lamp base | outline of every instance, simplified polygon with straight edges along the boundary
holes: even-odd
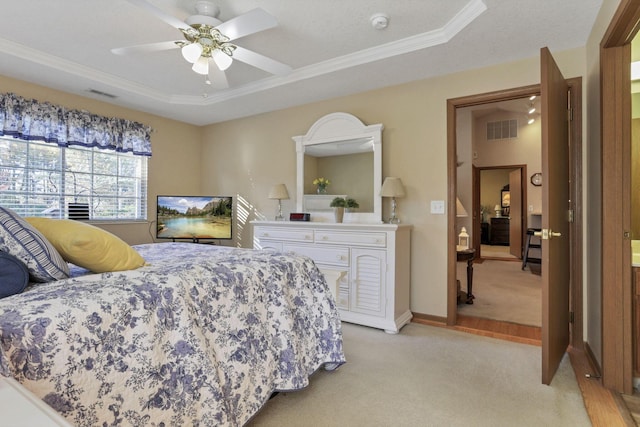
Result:
[[[400,223],[400,219],[396,216],[396,211],[397,205],[395,197],[393,197],[392,200],[392,214],[389,220],[389,224],[398,224]]]
[[[279,198],[278,201],[278,211],[276,216],[275,217],[275,221],[284,221],[285,219],[283,215],[282,210],[281,200]]]

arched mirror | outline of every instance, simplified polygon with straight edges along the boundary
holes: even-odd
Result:
[[[381,174],[382,124],[365,125],[357,118],[351,114],[339,112],[329,114],[316,121],[305,135],[292,137],[296,143],[297,159],[297,181],[296,202],[298,211],[311,213],[311,220],[320,222],[333,221],[332,209],[329,205],[332,199],[339,196],[355,199],[361,207],[349,211],[345,216],[344,223],[380,223],[382,219],[380,190]],[[329,180],[330,184],[325,188],[325,192],[318,192],[318,185],[313,182],[319,178]]]

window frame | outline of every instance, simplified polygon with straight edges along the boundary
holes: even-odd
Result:
[[[10,208],[24,216],[44,216],[54,218],[66,218],[108,222],[125,222],[148,221],[148,157],[127,152],[75,145],[64,147],[53,143],[5,136],[0,136],[0,205]],[[69,164],[72,157],[78,165]],[[75,210],[75,203],[80,205],[80,210]],[[47,209],[41,209],[44,203]]]

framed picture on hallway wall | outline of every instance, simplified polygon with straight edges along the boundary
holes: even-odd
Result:
[[[508,190],[502,190],[501,193],[501,206],[504,208],[509,208],[510,206],[510,191]]]

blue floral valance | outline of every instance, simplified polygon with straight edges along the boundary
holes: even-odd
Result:
[[[131,152],[136,155],[151,156],[150,134],[151,130],[148,126],[135,122],[117,118],[110,118],[97,115],[84,111],[74,110],[44,102],[25,99],[12,93],[0,94],[0,136],[10,136],[27,140],[38,140],[63,146],[78,145],[125,152]]]

